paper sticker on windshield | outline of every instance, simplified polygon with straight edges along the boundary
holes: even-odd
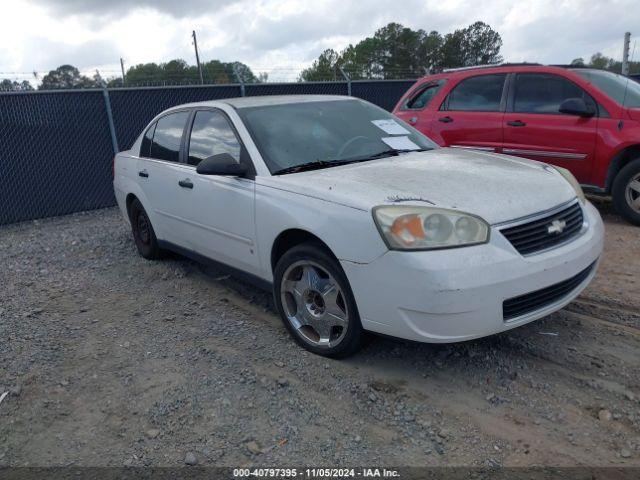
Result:
[[[390,135],[408,135],[411,133],[393,119],[382,119],[380,120],[372,120],[372,123],[381,129],[386,133]]]
[[[416,150],[421,148],[406,136],[397,136],[395,137],[385,137],[381,139],[384,143],[388,145],[390,148],[400,150]]]

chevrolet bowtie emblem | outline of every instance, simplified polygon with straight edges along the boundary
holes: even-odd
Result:
[[[547,230],[548,234],[552,235],[555,234],[561,234],[564,230],[566,226],[566,221],[564,220],[557,219],[550,222],[552,223],[548,225]]]

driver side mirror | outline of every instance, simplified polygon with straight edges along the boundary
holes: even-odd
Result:
[[[203,160],[197,165],[196,172],[202,175],[210,175],[233,176],[241,177],[247,173],[247,168],[236,161],[236,159],[228,153],[223,153],[214,155]]]
[[[575,115],[582,117],[591,117],[595,115],[595,111],[587,105],[585,101],[581,98],[569,98],[562,102],[559,108],[559,112],[564,114]]]

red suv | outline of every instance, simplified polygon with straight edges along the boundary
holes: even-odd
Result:
[[[442,146],[465,148],[515,155],[546,162],[569,169],[587,191],[612,194],[617,211],[634,224],[640,225],[640,83],[618,74],[594,69],[525,64],[507,65],[451,70],[422,78],[402,97],[394,110],[395,114],[427,135]]]

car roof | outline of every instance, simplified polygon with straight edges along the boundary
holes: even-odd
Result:
[[[524,72],[544,72],[548,73],[564,71],[583,70],[599,70],[591,68],[572,65],[545,65],[534,63],[506,63],[495,65],[484,65],[446,69],[438,73],[424,76],[421,80],[433,80],[449,78],[460,78],[482,74],[501,73]]]
[[[226,104],[238,109],[253,107],[278,105],[296,103],[305,103],[325,101],[334,101],[357,100],[357,98],[347,96],[331,95],[266,95],[262,96],[256,96],[229,98],[212,101],[198,102],[180,105],[174,108],[197,107],[216,107],[222,104]]]

